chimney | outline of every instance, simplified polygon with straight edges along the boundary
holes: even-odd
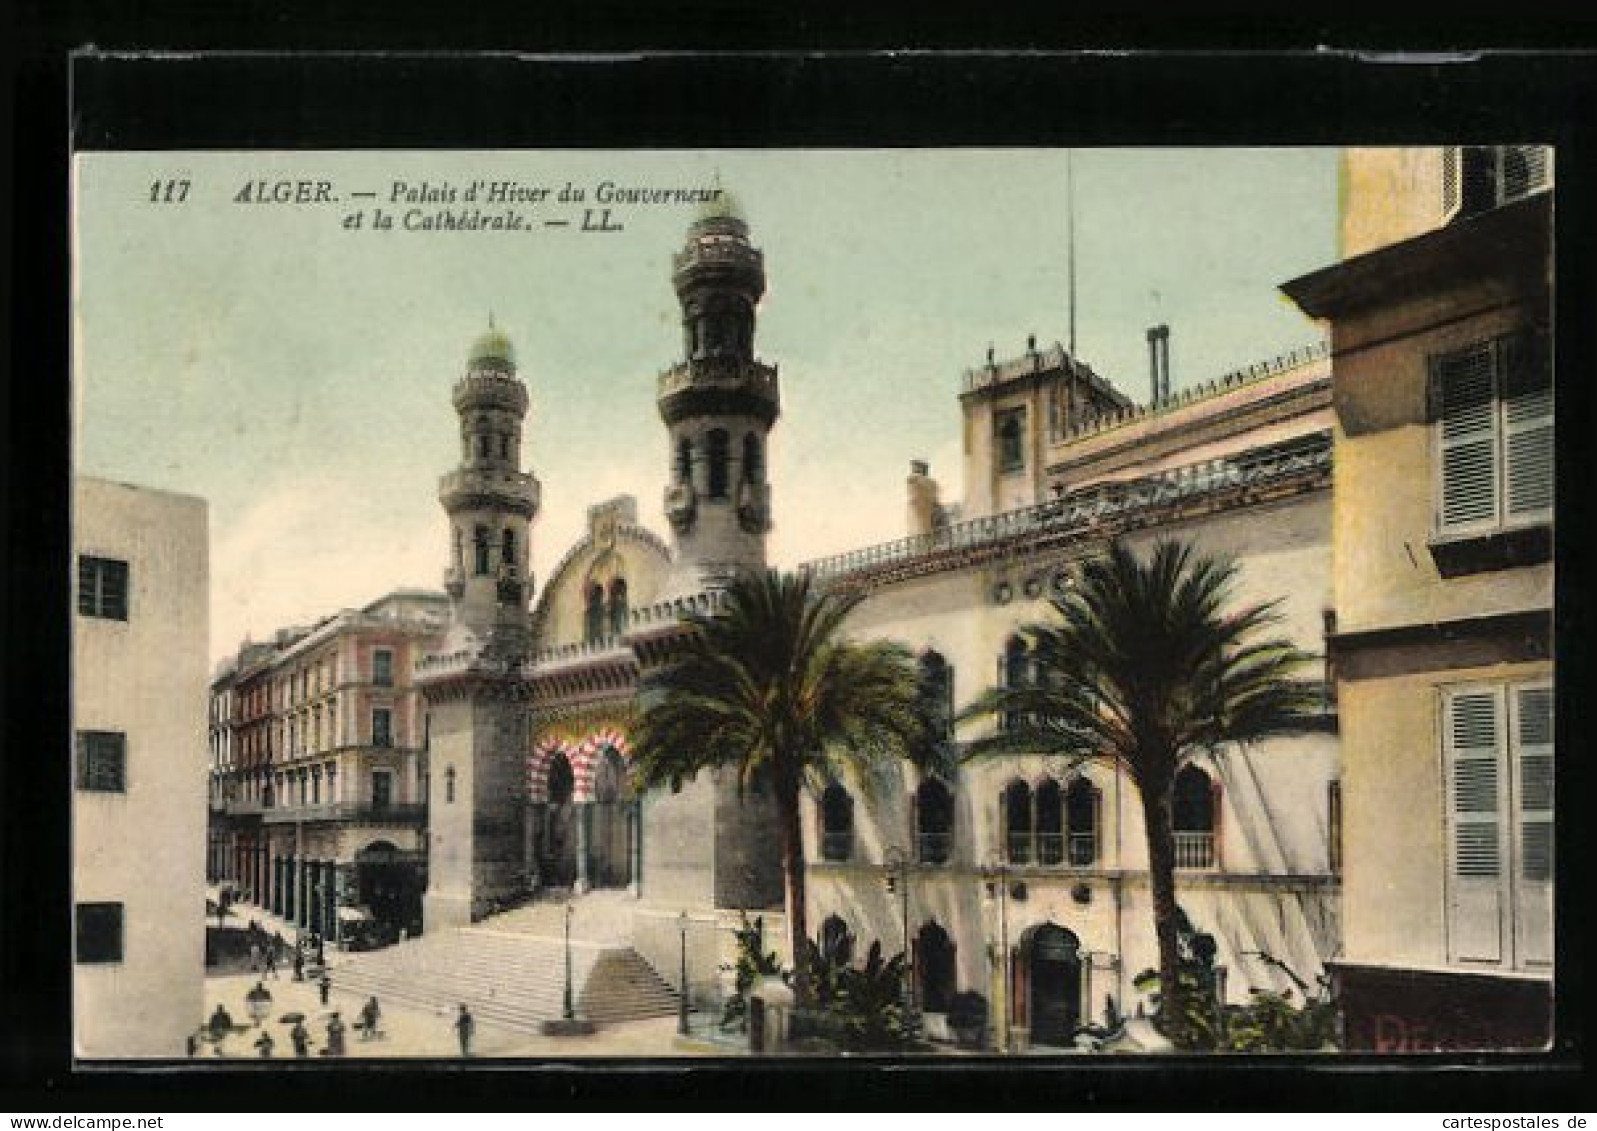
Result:
[[[1170,397],[1169,342],[1169,325],[1161,324],[1150,328],[1145,332],[1149,348],[1151,395],[1150,404],[1157,405]]]
[[[917,537],[930,534],[935,528],[940,507],[938,498],[939,492],[937,482],[929,476],[929,461],[917,459],[910,462],[910,474],[907,480],[907,537]]]

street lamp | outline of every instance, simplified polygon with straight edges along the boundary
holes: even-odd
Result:
[[[574,1021],[574,1012],[570,937],[573,906],[569,900],[565,903],[564,922],[564,961],[565,975],[563,1005],[563,1018],[567,1021]]]
[[[680,942],[679,1007],[678,1016],[678,1033],[685,1036],[689,1034],[689,1015],[686,946],[686,938],[689,920],[686,911],[681,911],[678,918]]]
[[[898,844],[887,847],[884,858],[888,870],[887,889],[890,894],[896,891],[900,895],[905,979],[901,989],[904,999],[906,1023],[914,1007],[913,970],[910,943],[909,894],[909,856]]]

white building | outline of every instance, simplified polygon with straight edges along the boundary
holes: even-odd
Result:
[[[73,637],[72,821],[74,958],[73,1009],[76,1054],[89,1059],[184,1056],[186,1038],[204,1018],[205,843],[207,758],[208,514],[205,500],[82,477],[74,487],[73,544],[76,603]]]

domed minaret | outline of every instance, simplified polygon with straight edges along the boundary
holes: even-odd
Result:
[[[529,403],[527,388],[517,376],[513,347],[491,323],[471,348],[464,375],[454,385],[452,400],[460,421],[461,463],[441,478],[438,497],[449,519],[451,555],[444,582],[451,601],[451,623],[439,652],[422,660],[415,675],[428,711],[428,887],[422,902],[426,930],[464,925],[481,917],[497,902],[525,893],[522,859],[528,683],[521,666],[530,649],[529,527],[540,505],[538,479],[519,469],[522,426]]]
[[[464,375],[455,383],[452,400],[460,421],[461,463],[440,480],[439,499],[449,518],[452,552],[444,583],[452,602],[451,649],[460,650],[474,646],[500,659],[524,659],[529,643],[529,605],[531,592],[529,527],[539,507],[539,483],[534,475],[519,470],[522,428],[529,403],[527,388],[518,377],[513,345],[490,321],[489,329],[471,346]]]
[[[669,433],[671,472],[664,503],[675,541],[672,587],[680,592],[720,584],[736,572],[766,568],[766,535],[771,525],[766,438],[780,411],[777,370],[754,356],[756,309],[765,287],[762,252],[750,243],[748,226],[731,196],[723,191],[690,225],[684,249],[674,257],[672,281],[682,309],[685,358],[659,377],[658,408]]]

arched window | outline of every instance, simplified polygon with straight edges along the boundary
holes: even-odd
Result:
[[[510,460],[510,438],[509,434],[500,434],[500,459],[505,460]]]
[[[819,937],[818,946],[822,956],[833,966],[847,966],[852,962],[854,937],[843,920],[835,914],[828,917],[823,923]]]
[[[947,786],[937,778],[929,778],[921,784],[916,794],[915,805],[917,857],[921,863],[942,864],[947,862],[951,856],[954,813],[953,797]]]
[[[445,771],[445,801],[449,804],[453,804],[455,800],[456,769],[452,766],[448,766]]]
[[[1005,837],[1006,855],[1009,863],[1026,864],[1031,862],[1032,836],[1032,793],[1028,784],[1020,780],[1014,780],[1004,789],[1001,802]]]
[[[928,737],[934,743],[943,743],[953,739],[953,672],[942,655],[934,650],[929,650],[921,655],[919,663],[919,685],[920,707]]]
[[[1072,780],[1066,791],[1065,804],[1068,833],[1068,859],[1071,866],[1082,867],[1094,865],[1098,859],[1098,817],[1100,806],[1100,793],[1086,777],[1079,776]]]
[[[1045,865],[1059,865],[1065,858],[1064,815],[1063,791],[1057,781],[1049,777],[1041,783],[1036,792],[1036,837],[1038,862]]]
[[[678,483],[686,484],[691,482],[693,454],[692,449],[692,441],[686,437],[678,439],[676,451],[675,475]]]
[[[477,437],[477,454],[479,458],[485,459],[489,457],[489,448],[490,438],[487,433],[479,433]]]
[[[1216,796],[1214,786],[1208,774],[1196,766],[1188,764],[1178,773],[1174,785],[1172,799],[1172,824],[1174,832],[1177,868],[1213,868],[1216,862],[1215,843]]]
[[[507,527],[502,534],[501,559],[503,563],[512,566],[516,566],[517,558],[516,533],[514,528]]]
[[[762,476],[762,456],[760,439],[754,432],[745,433],[743,440],[742,463],[742,476],[745,481],[758,482]]]
[[[846,861],[852,855],[853,827],[853,801],[847,791],[840,783],[832,782],[824,790],[821,798],[822,848],[822,859],[829,861]]]
[[[602,639],[605,633],[605,596],[602,585],[594,583],[587,589],[584,627],[585,642],[592,643]]]
[[[707,451],[709,466],[707,492],[710,498],[727,498],[729,486],[729,435],[724,429],[712,429],[707,436]]]
[[[956,948],[947,932],[934,920],[924,924],[915,937],[913,961],[918,1001],[924,1012],[946,1013],[957,988]]]
[[[611,583],[609,593],[608,618],[610,632],[614,635],[620,635],[626,632],[629,614],[627,582],[622,578],[616,578]]]
[[[1007,641],[1000,663],[1000,683],[1002,687],[1012,689],[1028,687],[1033,681],[1033,667],[1030,649],[1023,638],[1016,634]],[[1027,720],[1025,712],[1007,711],[1000,718],[1000,727],[1010,729],[1026,724]]]
[[[1024,409],[1005,412],[998,419],[996,427],[999,469],[1003,472],[1013,472],[1023,470],[1025,465],[1024,442]]]
[[[487,575],[490,571],[490,543],[488,527],[480,524],[474,528],[474,572],[478,575]]]

